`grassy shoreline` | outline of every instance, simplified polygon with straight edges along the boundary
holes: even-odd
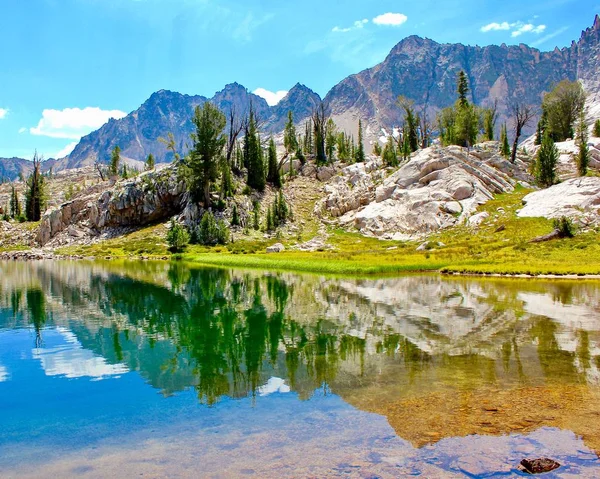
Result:
[[[430,272],[453,275],[546,277],[593,277],[600,274],[600,228],[592,228],[579,231],[574,238],[557,239],[541,243],[532,243],[531,239],[550,233],[553,228],[551,220],[541,218],[519,218],[517,213],[528,190],[519,188],[513,192],[499,195],[480,207],[478,211],[489,213],[487,219],[477,228],[460,225],[429,235],[424,251],[417,249],[425,240],[403,242],[399,241],[385,241],[331,227],[327,229],[327,249],[310,252],[294,251],[294,246],[300,239],[290,235],[266,238],[258,231],[250,237],[240,236],[233,244],[217,247],[189,246],[183,254],[169,255],[165,241],[166,228],[162,225],[151,226],[121,237],[86,246],[70,246],[57,249],[56,254],[102,258],[147,259],[177,259],[193,264],[212,266],[305,272],[321,274],[370,276]],[[279,242],[283,243],[286,249],[280,253],[266,254],[266,247]]]

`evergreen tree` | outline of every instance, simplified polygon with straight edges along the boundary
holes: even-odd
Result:
[[[403,160],[406,161],[410,158],[411,150],[409,137],[407,133],[406,128],[403,129],[402,138],[401,148],[402,156]]]
[[[327,122],[326,129],[326,135],[325,144],[326,154],[329,162],[333,164],[334,156],[334,152],[336,147],[337,139],[337,129],[335,124],[332,118],[329,118]]]
[[[251,109],[246,127],[244,142],[244,146],[245,158],[244,162],[248,170],[247,185],[258,191],[263,191],[265,187],[265,169],[263,153],[259,134],[253,109]]]
[[[231,225],[234,226],[240,226],[240,220],[238,211],[237,204],[234,203],[232,210],[232,216]]]
[[[14,219],[18,219],[21,215],[21,206],[16,189],[15,189],[14,184],[11,188],[10,205],[10,216]]]
[[[267,182],[271,183],[274,187],[279,188],[282,186],[277,156],[276,146],[272,136],[270,139],[268,151],[268,167]]]
[[[456,118],[456,108],[452,107],[447,107],[440,112],[437,117],[438,128],[440,133],[440,139],[443,146],[457,144],[455,132]]]
[[[476,143],[479,130],[479,115],[475,106],[468,103],[465,105],[459,104],[459,106],[456,117],[455,132],[457,143],[461,146],[469,148]]]
[[[312,120],[310,119],[305,122],[305,133],[303,141],[303,150],[306,155],[310,156],[314,154],[313,143],[313,131]]]
[[[124,164],[122,170],[121,175],[123,179],[127,179],[129,178],[129,174],[127,166],[127,164]]]
[[[484,140],[489,141],[494,141],[494,132],[497,119],[497,104],[496,102],[492,108],[487,108],[483,109],[483,120]]]
[[[549,133],[547,131],[543,137],[541,146],[537,154],[536,167],[536,179],[543,187],[548,187],[556,183],[556,169],[559,157],[559,153]]]
[[[147,158],[145,164],[145,169],[149,171],[154,170],[155,166],[155,159],[152,153],[150,153]]]
[[[542,139],[543,139],[543,135],[546,130],[547,126],[547,113],[544,109],[537,125],[535,141],[534,140],[535,145],[541,145]]]
[[[359,119],[358,128],[358,144],[355,150],[354,157],[354,162],[365,162],[365,155],[363,141],[363,132],[362,121],[363,120]]]
[[[213,246],[219,244],[228,244],[230,233],[224,222],[221,220],[217,221],[211,211],[206,211],[203,215],[199,226],[198,237],[199,243],[208,246]]]
[[[314,143],[315,161],[318,167],[327,164],[326,145],[326,134],[327,116],[325,106],[322,101],[313,111],[312,116],[312,121],[314,133]]]
[[[382,157],[383,160],[386,165],[394,167],[398,165],[398,160],[397,155],[394,138],[390,135],[385,146],[383,150]]]
[[[187,230],[173,219],[172,218],[170,227],[167,233],[167,241],[170,247],[170,250],[175,253],[183,251],[189,242],[190,240],[190,236]]]
[[[259,219],[260,213],[260,205],[258,201],[254,201],[253,206],[253,226],[254,230],[258,230],[260,227],[260,223]]]
[[[46,197],[46,189],[45,180],[41,172],[41,168],[42,158],[38,157],[36,152],[33,159],[33,170],[26,182],[25,204],[26,216],[29,221],[39,221],[46,207],[47,198]]]
[[[414,109],[414,103],[410,100],[404,97],[400,96],[397,101],[399,105],[404,111],[404,130],[406,133],[409,146],[411,153],[418,150],[419,146],[419,135],[418,131],[419,125],[419,119]]]
[[[458,105],[461,107],[465,107],[469,104],[467,96],[469,89],[467,77],[464,71],[460,70],[458,77],[457,85],[458,101]]]
[[[505,123],[502,127],[501,131],[500,148],[501,155],[508,159],[509,158],[511,153],[509,141],[508,139],[507,128],[506,124]]]
[[[379,143],[379,141],[377,141],[373,144],[373,148],[372,150],[373,154],[379,157],[383,156],[382,155],[382,149]]]
[[[217,180],[219,172],[219,166],[223,160],[223,150],[227,141],[224,131],[226,123],[225,115],[215,106],[210,102],[205,102],[202,107],[197,106],[192,121],[196,129],[192,137],[193,143],[190,153],[188,163],[190,190],[193,201],[203,201],[205,208],[209,208],[211,203],[210,196],[211,184]]]
[[[110,163],[109,166],[109,175],[114,177],[118,176],[119,172],[120,162],[120,147],[118,146],[114,146],[116,147],[112,150]]]
[[[234,196],[235,189],[231,172],[231,168],[227,161],[222,161],[221,168],[221,180],[220,195],[222,199],[226,199]]]
[[[563,80],[549,93],[544,96],[542,108],[546,113],[549,133],[554,141],[565,141],[566,139],[574,137],[574,128],[585,103],[585,93],[580,82],[576,81]]]
[[[584,176],[587,174],[590,157],[588,145],[588,131],[583,110],[580,112],[580,117],[577,129],[577,142],[578,146],[577,163],[579,175]]]
[[[288,120],[285,127],[284,134],[284,146],[288,155],[293,153],[297,151],[298,147],[298,143],[296,135],[296,130],[294,124],[292,111],[290,110],[288,113]]]
[[[341,161],[346,162],[350,159],[348,150],[347,145],[346,134],[343,132],[339,132],[336,139],[336,146],[338,158]]]
[[[593,129],[593,136],[596,137],[600,137],[600,119],[599,119],[595,121]]]

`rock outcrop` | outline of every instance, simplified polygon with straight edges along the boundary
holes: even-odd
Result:
[[[351,165],[343,169],[340,176],[334,176],[326,188],[327,197],[317,205],[317,213],[325,213],[337,218],[342,226],[358,229],[361,233],[387,239],[404,239],[411,236],[428,234],[466,221],[478,206],[492,198],[494,194],[512,191],[517,181],[529,182],[527,157],[520,157],[514,165],[500,156],[496,143],[490,142],[478,146],[469,152],[459,147],[442,148],[435,146],[415,153],[408,162],[395,171],[382,169],[379,159],[364,163]]]
[[[518,213],[518,217],[543,217],[552,219],[564,216],[574,219],[582,225],[600,224],[600,177],[583,177],[571,179],[545,189],[531,193],[523,199],[525,205]]]
[[[163,220],[182,210],[186,196],[186,185],[178,179],[175,168],[166,168],[158,172],[145,173],[132,180],[119,183],[112,188],[106,189],[101,185],[84,195],[66,203],[46,213],[42,219],[38,232],[37,240],[42,246],[51,242],[56,245],[68,243],[78,239],[99,235],[107,230],[140,226]]]

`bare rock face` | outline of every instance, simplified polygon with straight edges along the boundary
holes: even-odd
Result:
[[[576,220],[580,223],[586,225],[600,223],[600,177],[583,177],[571,179],[545,189],[531,193],[523,199],[525,206],[518,213],[518,217],[543,217],[551,219],[558,218],[565,216]]]
[[[490,142],[475,147],[470,153],[459,147],[442,148],[435,146],[415,153],[407,163],[389,175],[390,170],[381,169],[380,160],[351,165],[343,169],[340,176],[333,177],[326,187],[327,197],[317,205],[317,212],[326,213],[338,218],[340,224],[347,227],[354,227],[364,234],[389,239],[403,239],[410,236],[426,234],[467,221],[478,205],[485,203],[496,194],[513,190],[517,181],[531,181],[526,173],[528,166],[520,157],[514,165],[499,156],[496,142]]]
[[[69,237],[74,240],[87,236],[98,235],[107,229],[139,226],[162,220],[179,212],[184,205],[186,186],[178,179],[175,168],[166,168],[159,172],[145,173],[130,181],[117,184],[114,188],[92,193],[65,203],[45,214],[39,227],[37,240],[41,245],[45,245],[58,235]]]

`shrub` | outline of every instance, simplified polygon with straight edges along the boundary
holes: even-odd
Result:
[[[223,220],[216,221],[214,216],[211,211],[206,211],[203,216],[199,225],[197,235],[197,239],[198,243],[203,245],[212,246],[219,244],[227,244],[229,240],[230,232]]]
[[[187,230],[173,219],[172,218],[170,228],[167,234],[167,241],[169,245],[170,252],[177,253],[183,251],[189,242],[190,240],[190,236]]]
[[[575,236],[575,227],[571,219],[565,216],[553,220],[553,225],[556,231],[558,231],[560,238],[571,238]]]

